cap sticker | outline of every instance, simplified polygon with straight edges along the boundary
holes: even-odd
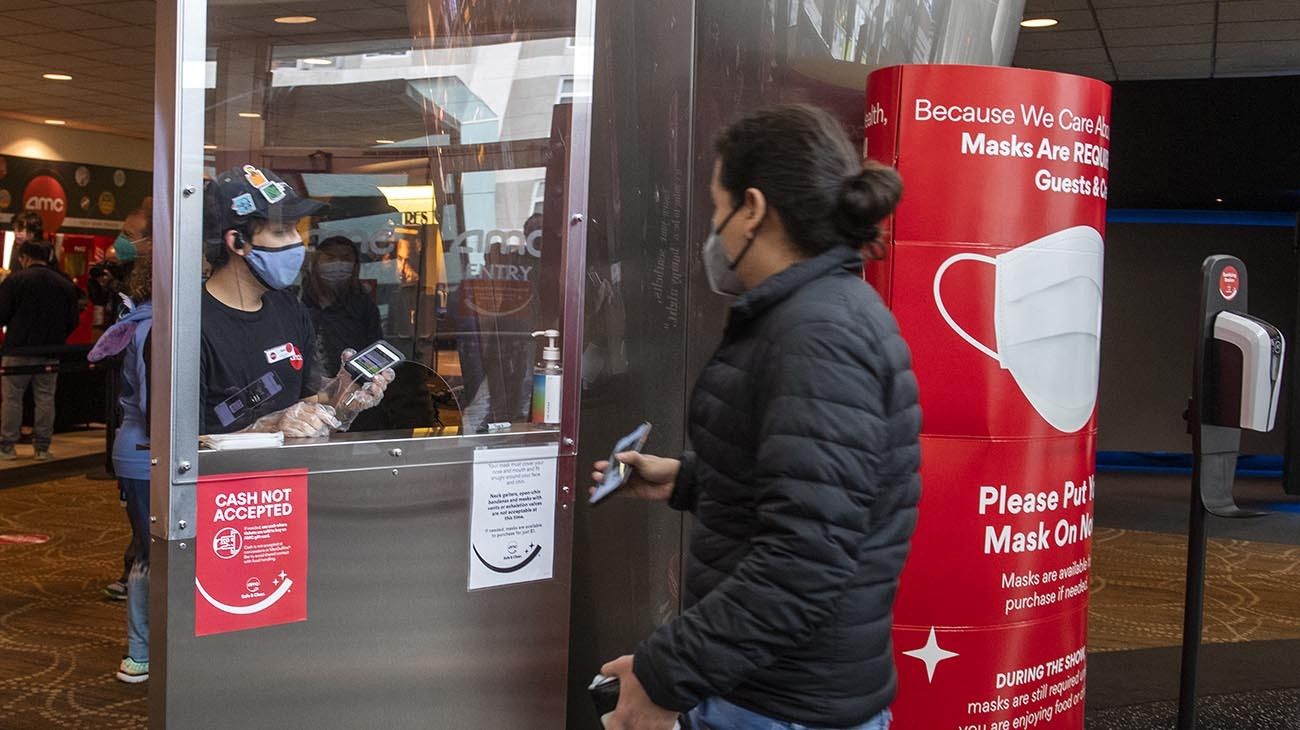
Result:
[[[250,164],[243,166],[246,181],[252,186],[259,189],[267,185],[269,181],[262,171]]]
[[[269,183],[258,188],[264,198],[271,204],[277,203],[284,199],[286,195],[285,186],[274,183]]]
[[[236,214],[241,216],[248,215],[256,210],[256,206],[251,195],[247,193],[243,193],[232,200],[231,208]]]

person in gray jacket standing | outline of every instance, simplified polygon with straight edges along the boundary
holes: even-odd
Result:
[[[605,664],[600,673],[620,678],[620,703],[605,725],[616,730],[668,730],[678,721],[695,730],[771,730],[801,728],[886,729],[896,684],[891,641],[892,603],[918,515],[921,416],[910,354],[891,313],[863,278],[863,251],[879,254],[880,222],[892,212],[902,192],[897,172],[873,163],[862,165],[839,124],[822,110],[800,105],[761,112],[735,123],[719,137],[712,187],[714,229],[703,246],[704,268],[714,291],[733,297],[721,344],[695,383],[687,417],[691,449],[675,460],[629,452],[616,457],[636,471],[624,492],[694,513],[683,591],[685,609],[626,655]],[[598,462],[592,478],[599,484],[605,463]]]

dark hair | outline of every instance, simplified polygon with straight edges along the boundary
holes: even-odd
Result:
[[[791,240],[805,255],[814,256],[840,245],[866,248],[871,255],[880,256],[880,222],[893,211],[902,193],[902,183],[897,171],[874,162],[861,163],[840,124],[826,112],[813,106],[797,105],[761,111],[736,122],[718,137],[715,148],[721,160],[720,183],[739,203],[748,187],[762,191],[768,204],[777,211]]]
[[[51,263],[53,256],[53,248],[49,243],[34,239],[25,242],[21,244],[18,250],[18,256],[27,258],[44,263]]]
[[[42,218],[35,211],[23,211],[14,215],[12,222],[12,227],[14,231],[25,231],[29,233],[32,240],[43,240],[44,236],[44,228]]]
[[[126,217],[139,216],[144,218],[145,224],[140,234],[146,238],[152,238],[152,227],[153,223],[152,219],[153,201],[152,196],[146,196],[137,207],[128,213]]]

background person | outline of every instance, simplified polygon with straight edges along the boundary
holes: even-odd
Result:
[[[52,250],[48,243],[27,239],[18,250],[19,269],[0,282],[0,326],[7,327],[2,362],[5,367],[44,365],[57,365],[58,359],[40,353],[62,345],[77,326],[80,313],[78,302],[79,291],[69,279],[50,267]],[[35,404],[33,435],[35,459],[49,461],[54,421],[58,373],[0,375],[0,461],[17,459],[15,447],[20,435],[24,395],[28,385],[32,387]]]
[[[134,684],[146,681],[149,675],[149,472],[150,468],[149,409],[150,334],[152,322],[151,299],[151,208],[143,208],[144,223],[133,240],[138,246],[141,254],[121,292],[127,296],[121,318],[100,337],[89,356],[92,362],[121,355],[119,398],[121,420],[112,449],[113,468],[124,500],[132,534],[130,552],[132,560],[125,593],[127,601],[127,652],[114,675],[121,681]]]
[[[894,170],[871,164],[864,169],[836,120],[812,107],[787,107],[746,117],[720,135],[711,190],[714,228],[703,248],[706,273],[715,292],[738,296],[729,311],[723,340],[697,380],[689,409],[688,432],[693,450],[674,460],[629,453],[616,457],[636,469],[630,492],[694,513],[681,616],[661,626],[630,655],[605,664],[600,673],[621,678],[619,705],[605,726],[617,730],[666,730],[685,712],[691,728],[739,730],[824,727],[879,730],[887,727],[896,684],[890,640],[894,594],[915,524],[919,496],[919,407],[909,351],[891,314],[862,277],[862,245],[878,248],[879,223],[896,206],[902,187]]]

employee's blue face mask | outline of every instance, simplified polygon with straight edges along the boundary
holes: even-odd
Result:
[[[119,233],[113,245],[117,257],[119,261],[125,263],[133,261],[137,255],[137,251],[136,242],[123,233]]]
[[[245,260],[254,276],[267,289],[280,290],[290,286],[297,278],[305,259],[306,250],[302,242],[284,247],[272,248],[250,245]]]

